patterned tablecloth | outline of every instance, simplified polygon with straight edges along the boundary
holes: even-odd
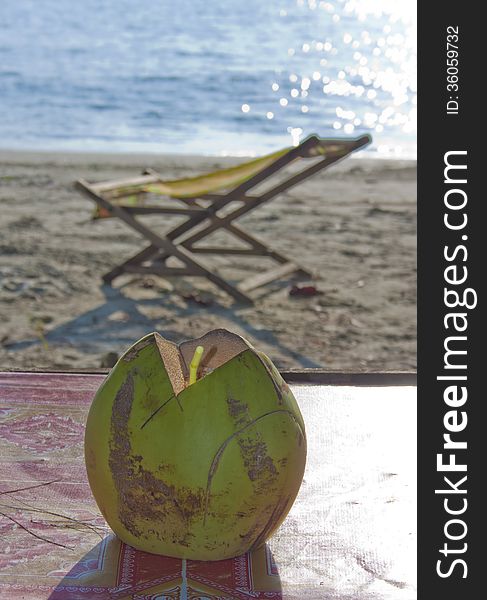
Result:
[[[96,506],[87,483],[83,458],[84,425],[90,401],[104,377],[99,375],[0,373],[0,600],[129,599],[180,599],[203,600],[232,599],[266,599],[415,600],[416,548],[416,474],[416,391],[414,387],[351,387],[307,385],[293,386],[307,426],[308,462],[301,491],[286,521],[266,545],[254,553],[219,562],[182,561],[136,551],[117,540],[107,527]]]

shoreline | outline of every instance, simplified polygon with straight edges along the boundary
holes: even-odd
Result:
[[[250,159],[265,155],[267,153],[205,154],[191,153],[135,151],[131,152],[125,151],[101,150],[95,151],[85,150],[57,150],[4,148],[0,147],[0,162],[3,163],[24,161],[28,159],[36,162],[42,159],[61,161],[69,157],[80,160],[96,157],[102,159],[115,160],[120,158],[124,164],[126,160],[131,161],[136,158],[138,162],[143,159],[150,160],[167,158],[171,159],[175,157],[183,159],[212,159],[231,160],[235,159],[242,160]],[[417,163],[417,157],[403,157],[376,155],[372,152],[362,150],[351,156],[346,160],[362,161],[381,162],[389,163],[394,162],[400,163],[406,166]]]
[[[156,330],[176,342],[199,336],[212,328],[225,327],[244,336],[284,369],[319,367],[329,369],[410,370],[416,367],[416,162],[412,160],[371,159],[350,157],[245,216],[238,224],[316,274],[317,296],[294,298],[288,294],[294,281],[281,281],[256,292],[254,307],[234,306],[226,295],[202,279],[123,276],[113,289],[101,284],[101,274],[142,247],[140,237],[115,219],[91,222],[93,203],[73,189],[76,178],[98,181],[137,175],[143,167],[153,167],[166,179],[196,175],[242,161],[240,157],[17,151],[0,150],[0,199],[4,216],[0,225],[0,368],[99,368],[106,352],[120,353],[147,332]],[[256,260],[215,257],[214,268],[233,281],[265,268]],[[202,293],[208,300],[208,306],[200,305],[191,298]],[[162,232],[170,223],[153,221]]]

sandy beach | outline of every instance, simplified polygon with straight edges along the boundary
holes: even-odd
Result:
[[[282,281],[253,292],[255,306],[236,306],[230,297],[202,279],[163,279],[153,276],[127,275],[115,281],[113,288],[101,284],[101,275],[142,247],[143,241],[122,223],[111,219],[92,222],[93,204],[74,189],[73,182],[80,177],[93,181],[133,176],[150,166],[168,178],[189,176],[237,163],[242,159],[151,155],[63,154],[0,151],[0,199],[2,210],[0,229],[0,369],[67,368],[97,368],[104,365],[106,352],[120,353],[144,334],[154,330],[176,342],[201,335],[212,328],[223,327],[239,333],[265,352],[282,368],[321,367],[332,370],[413,370],[416,365],[416,163],[412,161],[383,161],[352,157],[314,177],[240,220],[238,224],[316,274],[312,283],[319,293],[309,297],[289,296],[293,281]],[[239,279],[268,266],[235,256],[205,260],[229,279]],[[160,232],[177,223],[177,218],[150,222]]]

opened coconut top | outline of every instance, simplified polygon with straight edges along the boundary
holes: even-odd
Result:
[[[246,350],[253,348],[244,338],[225,329],[216,329],[197,339],[183,342],[178,346],[164,338],[156,332],[153,335],[158,347],[175,394],[179,394],[188,384],[190,368],[190,364],[197,347],[201,345],[204,349],[198,370],[199,379]]]

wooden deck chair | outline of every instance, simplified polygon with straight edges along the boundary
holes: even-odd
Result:
[[[144,249],[104,275],[103,280],[109,284],[122,273],[149,273],[164,276],[197,276],[206,278],[224,290],[239,302],[253,303],[247,292],[296,272],[310,278],[310,273],[289,258],[271,249],[267,244],[241,229],[234,222],[240,217],[314,174],[370,143],[371,139],[367,134],[356,139],[323,139],[312,134],[295,147],[285,149],[231,168],[224,169],[205,175],[180,180],[166,181],[155,171],[148,169],[140,176],[131,179],[93,183],[80,179],[75,183],[78,189],[96,202],[95,218],[117,217],[142,235],[150,244]],[[270,270],[256,274],[236,285],[229,282],[199,260],[198,254],[263,256],[273,259],[279,265]],[[135,217],[149,214],[182,215],[187,217],[185,221],[162,236],[155,232]],[[249,190],[264,182],[294,161],[314,159],[301,171],[292,175],[260,194],[249,194]],[[246,247],[221,247],[194,245],[219,229],[223,229],[244,243]],[[156,194],[180,202],[169,207],[153,202]],[[166,261],[175,256],[181,266],[169,266]],[[220,211],[235,201],[240,205],[226,210],[222,217]]]

